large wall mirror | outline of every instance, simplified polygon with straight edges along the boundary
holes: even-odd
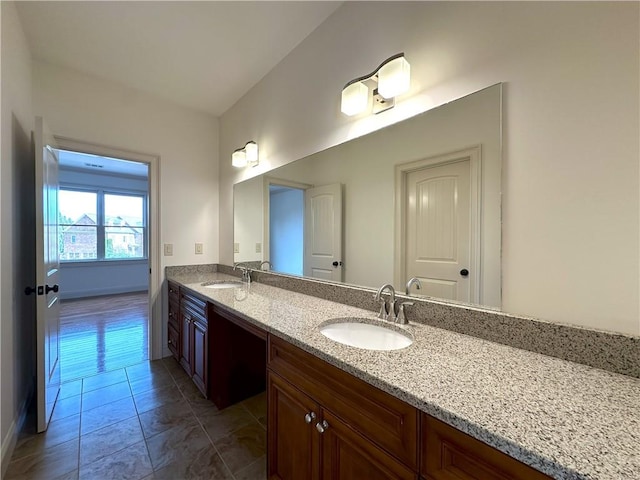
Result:
[[[502,86],[498,84],[367,135],[325,150],[235,185],[234,190],[234,262],[271,262],[271,271],[376,288],[385,283],[393,283],[397,291],[404,291],[408,280],[413,277],[419,278],[422,288],[411,287],[411,294],[500,308],[501,304],[501,111]]]

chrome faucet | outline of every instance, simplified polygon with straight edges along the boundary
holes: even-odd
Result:
[[[262,266],[265,264],[267,264],[270,271],[273,267],[273,266],[271,262],[267,261],[262,261],[260,264],[260,270],[262,270]]]
[[[421,281],[416,277],[413,277],[407,282],[405,292],[406,295],[410,295],[410,290],[411,288],[415,283],[417,291],[418,289],[419,291],[422,287]]]
[[[396,308],[395,291],[394,287],[390,284],[383,284],[378,290],[374,297],[375,301],[382,301],[381,308],[379,313],[378,318],[395,322],[397,317],[396,316]],[[388,303],[383,297],[382,299],[382,293],[386,290],[388,290],[390,295]]]
[[[251,282],[251,276],[250,274],[251,270],[247,264],[243,262],[239,262],[234,264],[233,268],[234,272],[236,269],[240,269],[242,273],[242,281],[245,281],[248,286]]]

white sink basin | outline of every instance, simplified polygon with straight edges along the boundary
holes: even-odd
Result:
[[[238,281],[215,281],[209,282],[202,283],[202,286],[206,288],[216,289],[237,288],[242,287],[242,282]]]
[[[370,319],[345,318],[343,321],[337,320],[331,320],[320,326],[320,332],[327,337],[335,341],[346,345],[369,350],[396,350],[408,347],[413,343],[413,339],[410,334],[397,327],[380,325],[371,323]]]

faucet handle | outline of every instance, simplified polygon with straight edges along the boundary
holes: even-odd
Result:
[[[414,305],[414,302],[401,302],[399,306],[398,316],[397,314],[396,322],[400,324],[407,324],[409,323],[406,317],[404,307],[406,306],[410,306]]]
[[[378,314],[377,318],[386,320],[388,317],[387,307],[385,299],[378,295],[374,295],[374,300],[382,302],[381,303],[380,310]]]

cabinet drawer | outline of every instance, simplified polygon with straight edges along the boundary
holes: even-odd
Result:
[[[330,410],[345,423],[400,460],[413,470],[418,470],[418,429],[419,415],[415,408],[396,398],[304,351],[270,334],[268,352],[268,367],[312,397],[324,407]]]
[[[170,300],[169,302],[168,315],[168,321],[169,325],[173,325],[174,329],[179,329],[179,321],[180,323],[179,314],[179,304],[176,300],[175,302]]]
[[[169,281],[168,284],[168,294],[169,302],[173,302],[178,303],[180,298],[180,290],[178,285],[174,283]]]
[[[468,435],[427,414],[422,413],[422,450],[421,473],[426,479],[435,480],[448,480],[452,478],[464,480],[551,480],[548,476],[528,466]]]
[[[206,301],[194,295],[186,293],[182,290],[180,297],[180,305],[183,311],[189,311],[191,314],[200,318],[205,321],[207,317],[207,305]]]

